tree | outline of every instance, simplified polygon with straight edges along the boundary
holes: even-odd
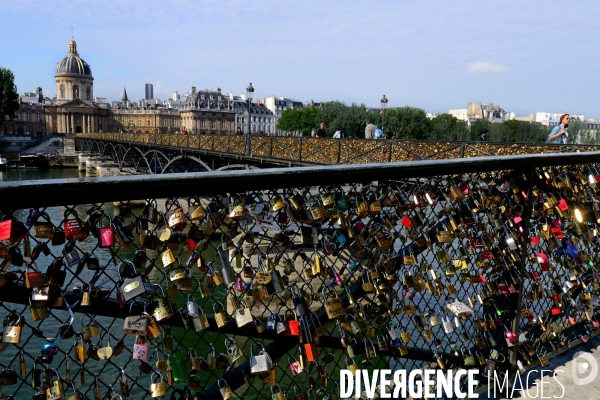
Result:
[[[317,119],[318,109],[315,107],[307,107],[300,109],[295,109],[291,108],[283,111],[278,121],[277,128],[284,131],[291,132],[300,132],[305,136],[310,135],[311,130],[317,126]]]
[[[445,113],[437,116],[431,120],[431,132],[428,139],[435,140],[456,140],[456,128],[458,120],[455,116]]]
[[[386,135],[388,138],[393,137],[399,139],[426,139],[429,137],[430,129],[430,122],[424,110],[417,108],[406,106],[407,107],[395,108],[389,108],[386,112]]]
[[[0,67],[0,129],[8,116],[11,120],[16,117],[16,112],[19,108],[19,98],[16,86],[14,83],[14,76],[11,70]]]

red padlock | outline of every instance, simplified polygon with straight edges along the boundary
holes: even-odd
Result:
[[[64,224],[63,224],[66,237],[67,240],[71,241],[75,240],[82,241],[87,238],[87,232],[84,228],[82,220],[78,217],[77,213],[73,210],[69,210],[64,213]],[[69,220],[69,216],[75,217],[70,219]]]
[[[569,207],[565,199],[562,199],[558,201],[558,206],[561,211],[565,211],[569,209]]]
[[[286,318],[288,313],[293,313],[295,317],[291,320],[287,320],[285,321],[286,329],[284,332],[284,336],[300,336],[300,323],[297,319],[297,315],[295,311],[289,311],[287,312],[286,313]]]
[[[0,246],[9,246],[30,235],[24,224],[14,218],[11,218],[5,221],[0,222]]]
[[[99,232],[98,239],[98,248],[104,248],[113,247],[115,242],[114,241],[114,229],[112,225],[112,219],[108,214],[104,214],[99,218],[100,227],[98,231]],[[102,227],[102,221],[105,217],[108,219],[109,223],[107,227]]]

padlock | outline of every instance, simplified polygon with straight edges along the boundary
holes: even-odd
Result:
[[[118,269],[119,273],[119,282],[122,282],[120,286],[123,298],[127,301],[131,300],[141,295],[146,293],[146,288],[142,278],[139,274],[134,264],[129,260],[124,260],[121,264]],[[133,274],[124,279],[122,273],[126,267],[132,268],[134,272]]]
[[[163,252],[161,260],[164,268],[167,269],[174,265],[176,261],[176,259],[171,249],[170,248],[166,248]]]
[[[144,343],[141,343],[140,339],[141,337],[137,335],[136,336],[135,342],[133,348],[133,353],[132,358],[137,359],[144,361],[148,359],[149,353],[148,345]]]
[[[323,302],[325,310],[329,319],[338,318],[346,313],[342,299],[338,297],[337,293],[330,287],[324,287],[322,290]],[[330,293],[332,290],[335,296],[331,299],[327,297],[326,293],[326,289],[329,289]]]
[[[287,310],[285,315],[287,319],[287,313],[292,313],[294,316],[294,318],[289,320],[285,320],[285,325],[284,336],[300,336],[300,322],[298,321],[296,312],[291,310]],[[279,327],[277,330],[278,334],[279,332]]]
[[[14,218],[11,217],[0,223],[0,247],[6,247],[18,242],[29,235],[29,232],[26,226],[21,222]]]
[[[43,320],[49,317],[50,315],[49,311],[46,305],[46,302],[40,301],[42,302],[32,302],[30,298],[30,306],[29,304],[30,312],[33,321],[36,321]]]
[[[114,229],[112,225],[112,218],[107,214],[103,213],[101,217],[97,220],[100,225],[98,229],[98,248],[109,248],[113,247],[115,243],[114,240]],[[102,222],[103,218],[108,220],[108,226],[103,226]]]
[[[170,317],[174,315],[173,307],[171,301],[165,294],[163,289],[161,285],[152,285],[159,289],[160,295],[153,300],[154,311],[153,314],[154,319],[158,322],[162,320]]]
[[[151,377],[150,393],[152,398],[161,397],[166,395],[166,385],[161,374],[157,372],[152,372]],[[160,380],[159,382],[156,382],[155,377],[156,374]]]
[[[3,330],[2,343],[8,343],[19,344],[20,342],[21,332],[22,326],[24,323],[23,317],[22,317],[13,310],[8,313],[4,319],[3,326]]]
[[[355,362],[352,356],[349,360],[348,357],[345,357],[346,369],[350,370],[350,371],[353,377],[355,375],[357,370],[358,370],[358,366]]]
[[[199,332],[203,330],[208,328],[210,325],[206,315],[200,306],[198,306],[197,309],[197,314],[192,319],[193,324],[195,332]]]
[[[286,398],[280,387],[276,384],[277,385],[271,386],[271,396],[272,400],[286,400]],[[276,392],[275,393],[275,388],[278,391]]]
[[[385,334],[379,334],[381,335],[377,335],[377,344],[380,351],[385,351],[389,350],[389,348],[388,343],[386,339]]]
[[[228,357],[230,363],[233,363],[243,355],[242,351],[234,339],[227,337],[224,342],[227,352],[227,359]]]
[[[44,274],[39,271],[36,263],[31,260],[27,262],[25,270],[25,282],[27,288],[40,287],[45,285],[45,279]],[[28,270],[31,267],[33,271]]]
[[[227,383],[225,379],[221,378],[220,378],[217,383],[219,388],[219,390],[223,398],[223,400],[227,400],[233,396],[233,393],[230,387]]]
[[[84,229],[84,225],[82,221],[78,216],[75,210],[71,209],[64,212],[64,220],[63,227],[66,239],[69,241],[82,241],[86,239],[89,233]]]
[[[222,303],[215,301],[215,303],[213,306],[213,314],[218,327],[221,327],[229,323],[230,321],[229,315],[227,313]],[[219,305],[222,311],[218,312],[217,312],[215,306]]]
[[[242,299],[239,299],[239,301],[242,306],[242,308],[235,309],[234,314],[234,318],[239,329],[240,328],[253,322],[253,318],[250,309],[246,306],[246,302]]]
[[[272,361],[269,355],[262,346],[260,351],[254,355],[254,346],[259,344],[257,343],[252,343],[250,350],[251,351],[250,358],[250,374],[257,374],[271,370],[273,366]]]
[[[128,316],[124,319],[123,332],[126,334],[141,336],[146,336],[148,332],[149,319],[147,315],[142,312],[145,311],[145,304],[140,301],[133,301],[130,306]],[[137,304],[141,304],[142,308],[140,312],[133,313],[133,307]]]

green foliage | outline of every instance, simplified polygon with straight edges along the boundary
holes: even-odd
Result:
[[[312,129],[318,129],[320,121],[324,121],[327,136],[331,137],[339,127],[343,127],[346,138],[364,138],[365,122],[369,119],[377,126],[384,129],[384,134],[387,138],[404,139],[458,141],[477,141],[480,129],[487,129],[486,142],[497,142],[538,143],[544,142],[551,128],[537,124],[512,120],[501,123],[492,123],[486,120],[475,120],[470,125],[465,121],[460,121],[455,117],[446,113],[439,115],[431,120],[428,119],[424,110],[412,107],[388,108],[385,114],[385,124],[383,124],[384,114],[373,110],[368,110],[365,104],[353,104],[349,106],[339,101],[324,102],[321,107],[310,107],[299,109],[289,109],[284,111],[278,121],[277,129],[289,132],[300,132],[305,136],[309,136]],[[587,131],[579,121],[575,121],[569,128],[569,144],[578,139],[583,143],[595,144],[597,140]]]
[[[445,113],[437,116],[431,120],[431,131],[428,139],[435,140],[456,140],[456,130],[458,119],[452,115]]]
[[[277,128],[284,131],[291,132],[300,132],[305,136],[309,136],[312,129],[313,129],[317,126],[316,119],[319,109],[315,107],[308,107],[300,109],[293,109],[291,108],[283,111],[278,121]]]
[[[11,120],[16,117],[16,112],[19,108],[19,98],[16,86],[14,83],[14,76],[11,70],[0,67],[0,128],[8,115]]]
[[[395,108],[391,108],[386,111],[386,123],[385,127],[386,133],[386,137],[390,138],[405,139],[429,139],[430,127],[431,122],[427,117],[425,111],[421,109],[407,106],[408,107]]]

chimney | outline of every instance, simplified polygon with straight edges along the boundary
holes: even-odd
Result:
[[[191,94],[194,94],[196,92],[196,88],[197,87],[193,86],[191,88]]]

